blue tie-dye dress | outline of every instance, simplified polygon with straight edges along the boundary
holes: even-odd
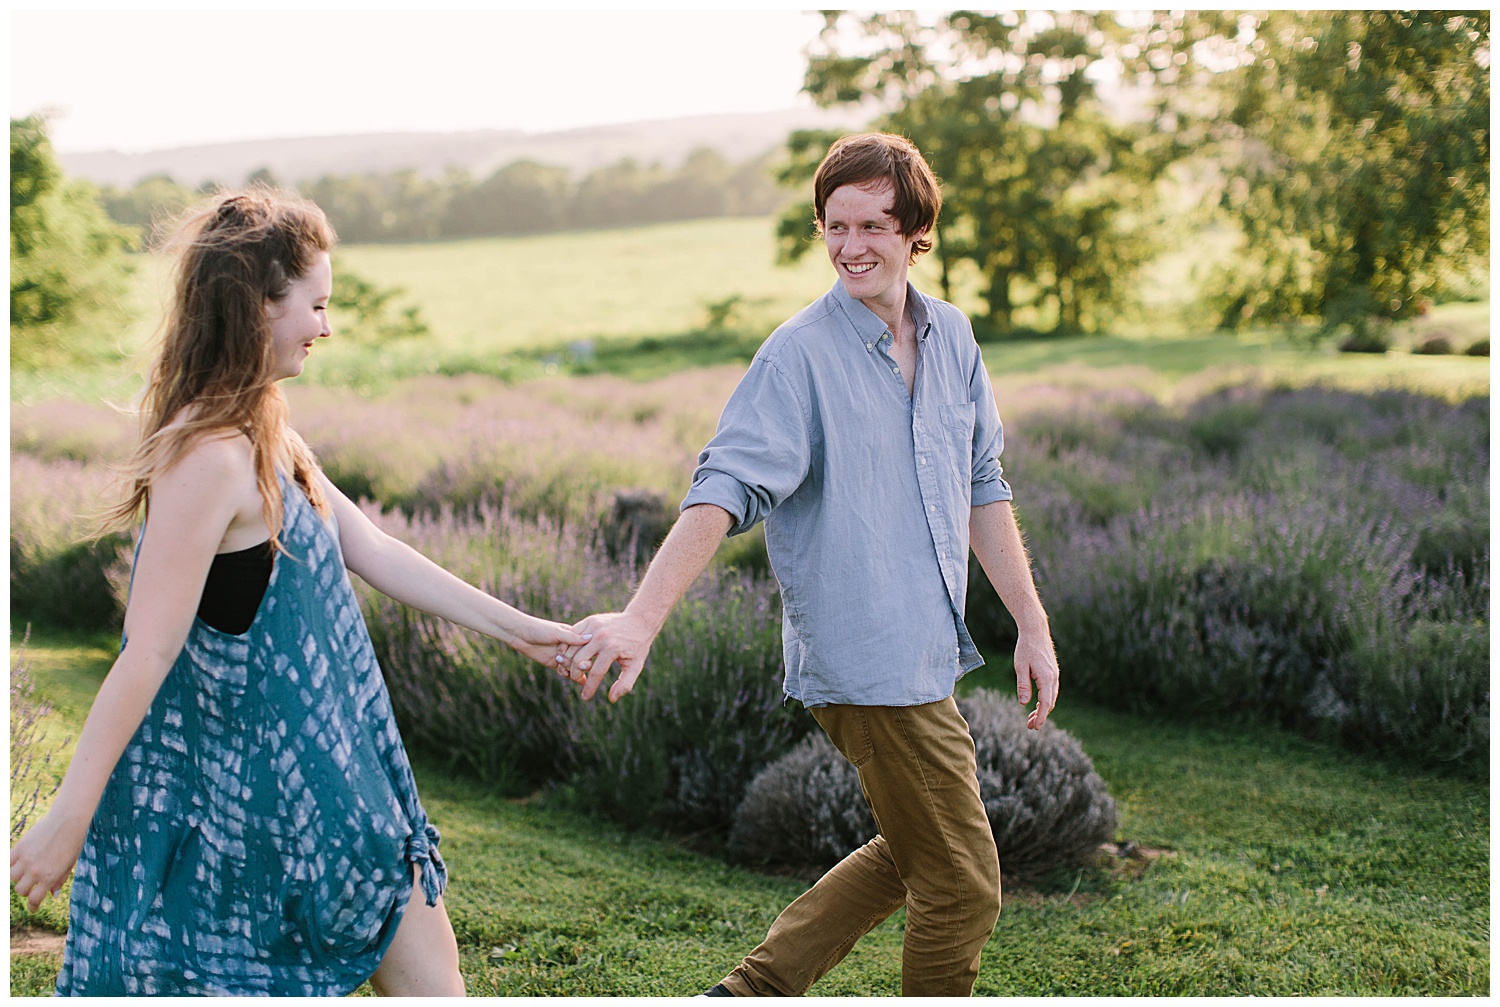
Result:
[[[246,633],[232,637],[196,619],[184,647],[110,779],[84,844],[73,882],[65,957],[57,986],[59,995],[340,995],[355,989],[377,969],[413,892],[412,867],[417,864],[426,901],[433,905],[446,883],[436,830],[426,820],[363,618],[346,572],[336,535],[299,489],[283,478],[283,545],[255,620]]]

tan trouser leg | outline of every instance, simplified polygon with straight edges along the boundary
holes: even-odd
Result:
[[[979,796],[972,738],[952,698],[916,707],[825,706],[811,710],[834,744],[855,765],[881,835],[848,856],[777,918],[764,941],[722,982],[735,995],[800,995],[847,954],[857,939],[905,903],[908,911],[903,953],[903,995],[967,995],[972,991],[981,952],[999,915],[1000,876],[993,836]]]

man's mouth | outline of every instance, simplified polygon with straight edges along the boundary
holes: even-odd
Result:
[[[876,263],[859,263],[857,264],[846,264],[845,267],[848,272],[854,275],[859,275],[869,271],[876,267]]]

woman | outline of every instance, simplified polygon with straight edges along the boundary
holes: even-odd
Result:
[[[288,426],[280,380],[297,376],[316,341],[329,336],[332,230],[318,207],[272,192],[217,197],[183,225],[175,299],[145,396],[142,441],[125,469],[130,492],[108,517],[113,528],[146,518],[137,549],[121,652],[98,693],[52,808],[12,849],[12,882],[34,911],[77,864],[59,994],[325,995],[347,993],[369,978],[381,995],[463,995],[456,942],[440,896],[446,881],[436,830],[426,821],[347,569],[404,603],[501,639],[525,655],[553,666],[558,650],[585,640],[563,625],[528,616],[458,579],[380,530],[324,476],[303,440]]]

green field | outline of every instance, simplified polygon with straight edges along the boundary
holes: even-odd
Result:
[[[1270,729],[1190,726],[1064,702],[1056,720],[1083,741],[1123,811],[1118,836],[1148,850],[1148,860],[1113,859],[1041,890],[1007,885],[1000,922],[986,950],[976,991],[980,995],[1483,995],[1489,991],[1488,785],[1331,750]],[[563,809],[544,793],[522,801],[500,799],[476,783],[419,763],[418,778],[429,814],[442,831],[452,882],[445,898],[459,939],[464,977],[471,995],[689,995],[715,983],[755,944],[780,908],[802,890],[802,883],[727,866],[680,839],[625,830]],[[113,654],[108,638],[34,639],[30,659],[42,691],[57,703],[56,732],[76,735],[87,701]],[[899,992],[901,915],[865,937],[846,961],[812,990],[813,995],[893,995]],[[57,952],[12,956],[11,995],[46,995],[61,960]],[[33,922],[59,928],[65,915],[54,901]],[[12,921],[32,922],[12,896]]]
[[[479,372],[519,381],[558,369],[653,378],[688,367],[744,362],[773,327],[829,288],[833,276],[818,246],[794,266],[777,266],[771,219],[728,217],[620,230],[409,245],[343,247],[335,263],[381,285],[404,288],[399,304],[419,306],[432,334],[373,347],[340,338],[338,316],[333,338],[318,346],[300,383],[344,386],[370,393],[406,376]],[[1428,334],[1447,334],[1458,350],[1489,334],[1489,303],[1445,305],[1393,331],[1395,349],[1384,355],[1337,354],[1330,346],[1312,350],[1273,331],[1233,335],[1211,331],[1211,320],[1195,312],[1190,296],[1193,259],[1189,250],[1173,249],[1142,278],[1139,309],[1122,319],[1114,335],[1066,339],[1039,339],[990,344],[985,359],[998,380],[1053,381],[1058,367],[1112,372],[1133,386],[1163,394],[1189,375],[1203,375],[1183,387],[1188,392],[1247,377],[1298,383],[1317,380],[1361,388],[1395,385],[1453,396],[1488,393],[1488,360],[1458,356],[1414,356],[1406,350]],[[12,401],[35,402],[55,398],[125,401],[141,386],[129,362],[113,361],[60,373],[12,375]],[[138,260],[130,300],[135,319],[118,339],[122,353],[140,355],[155,333],[165,290],[162,263],[144,255]],[[928,255],[913,270],[913,280],[922,290],[938,293],[937,262]],[[981,310],[972,277],[960,273],[953,299],[968,311]],[[707,332],[710,306],[738,298],[721,330]]]
[[[1055,719],[1079,739],[1122,808],[1118,837],[1148,851],[1143,860],[1115,858],[1036,890],[1011,887],[975,991],[987,995],[1486,995],[1489,991],[1489,781],[1318,744],[1268,726],[1188,723],[1086,706],[1065,694]],[[587,495],[581,479],[680,493],[695,456],[755,347],[775,323],[827,289],[832,275],[818,249],[793,268],[775,267],[771,220],[744,218],[526,238],[340,249],[336,261],[377,284],[402,286],[432,327],[431,336],[374,348],[338,338],[319,346],[290,396],[294,423],[315,440],[322,459],[388,501],[413,495],[451,460],[457,476],[511,476],[520,489]],[[718,981],[803,883],[725,866],[701,838],[628,831],[577,811],[562,792],[545,790],[516,801],[424,761],[416,771],[453,875],[447,898],[472,995],[689,995]],[[985,343],[1008,440],[1023,445],[1030,425],[1057,411],[1091,417],[1090,402],[1153,399],[1185,410],[1218,388],[1319,382],[1355,389],[1405,388],[1455,401],[1489,394],[1488,358],[1410,354],[1418,340],[1445,333],[1459,349],[1489,334],[1489,303],[1444,305],[1396,331],[1387,355],[1342,354],[1273,331],[1228,335],[1198,323],[1181,290],[1193,257],[1177,250],[1154,271],[1142,299],[1157,315],[1134,315],[1111,335]],[[127,400],[140,384],[118,360],[46,375],[12,374],[13,470],[35,473],[13,502],[12,541],[27,522],[47,526],[41,540],[66,539],[128,437],[128,424],[99,403]],[[118,645],[114,634],[36,633],[27,660],[53,710],[44,734],[60,765]],[[899,991],[901,915],[873,931],[815,995],[892,995]],[[138,352],[153,328],[162,279],[159,263],[141,259],[133,290],[138,320],[121,334],[121,350]],[[51,952],[11,955],[12,995],[50,993],[60,956]],[[56,934],[66,927],[65,905],[53,901],[33,918],[11,896],[12,921]],[[1013,690],[998,659],[964,683]],[[740,298],[724,326],[707,332],[710,305]],[[918,287],[937,292],[931,260],[913,271]]]

